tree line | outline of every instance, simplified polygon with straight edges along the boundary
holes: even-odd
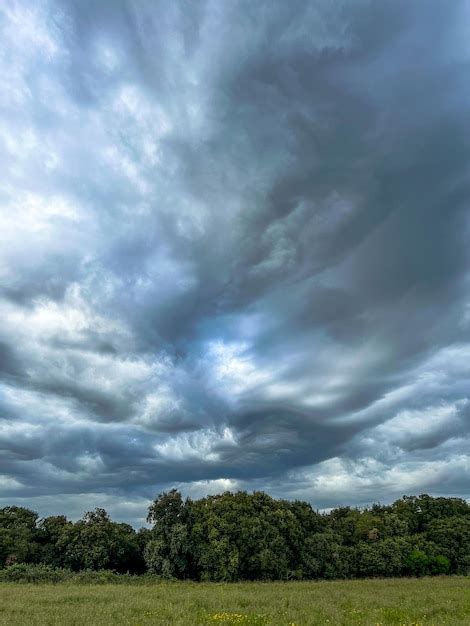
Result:
[[[26,508],[11,506],[0,509],[0,569],[19,564],[36,564],[78,572],[85,570],[111,570],[118,573],[153,574],[163,578],[214,581],[319,579],[389,576],[413,576],[470,573],[470,506],[464,499],[427,496],[405,496],[390,505],[375,504],[366,508],[339,507],[327,513],[316,512],[308,502],[275,499],[262,492],[229,492],[196,500],[184,499],[177,490],[161,493],[149,507],[147,520],[151,527],[136,531],[129,524],[113,522],[104,509],[95,509],[74,523],[62,515],[39,518],[38,514]]]

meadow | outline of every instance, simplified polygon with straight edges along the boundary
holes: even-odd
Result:
[[[93,585],[64,583],[56,584],[34,584],[6,583],[0,584],[0,625],[117,625],[144,626],[153,624],[196,625],[226,625],[235,624],[257,626],[269,625],[302,626],[317,624],[332,625],[389,625],[424,626],[441,624],[470,625],[470,577],[435,577],[416,579],[381,579],[342,581],[251,583],[211,583],[165,582],[150,584]]]

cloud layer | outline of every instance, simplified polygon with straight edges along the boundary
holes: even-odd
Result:
[[[469,181],[469,6],[466,1],[371,2],[365,1],[265,2],[7,2],[0,8],[2,88],[0,92],[0,501],[32,503],[43,514],[67,508],[75,516],[101,502],[119,517],[140,523],[148,499],[171,485],[195,496],[235,488],[263,488],[279,496],[308,498],[319,508],[345,503],[360,504],[421,491],[469,497],[470,396]]]

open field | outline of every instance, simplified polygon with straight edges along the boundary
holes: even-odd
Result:
[[[392,579],[320,582],[216,584],[212,583],[169,583],[121,585],[23,584],[5,583],[0,585],[0,624],[33,626],[46,624],[83,625],[87,626],[124,624],[132,626],[158,624],[226,624],[302,626],[313,624],[341,625],[346,624],[396,625],[470,624],[470,578],[458,577],[417,579]]]

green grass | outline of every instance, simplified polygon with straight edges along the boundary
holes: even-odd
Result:
[[[6,583],[0,584],[0,624],[33,626],[47,624],[91,626],[100,625],[121,625],[144,626],[154,624],[196,625],[201,624],[284,625],[378,625],[393,624],[397,625],[470,624],[470,578],[456,577],[441,578],[364,580],[358,581],[217,584],[205,583],[162,583],[135,585],[130,584],[120,585],[26,584]]]

